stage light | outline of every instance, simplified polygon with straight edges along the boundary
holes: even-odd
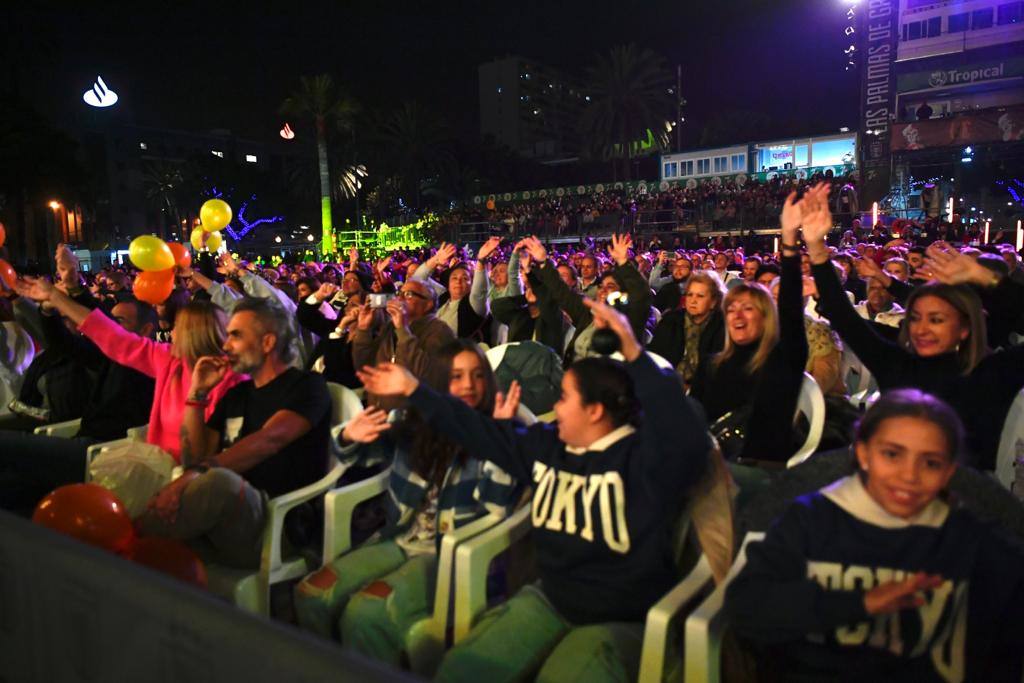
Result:
[[[101,77],[97,76],[96,80],[92,87],[83,94],[83,99],[85,103],[93,107],[102,108],[113,106],[119,99],[117,93],[109,89]]]

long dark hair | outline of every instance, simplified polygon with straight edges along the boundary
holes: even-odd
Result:
[[[469,456],[461,447],[444,435],[429,426],[423,418],[414,410],[410,410],[398,431],[400,437],[404,437],[411,444],[410,455],[410,466],[416,474],[435,485],[440,486],[453,461],[463,465]],[[495,377],[485,355],[475,343],[467,339],[456,339],[438,350],[437,356],[447,369],[449,378],[455,357],[464,352],[471,352],[478,358],[485,377],[485,388],[483,397],[476,409],[486,415],[492,415],[498,386]]]

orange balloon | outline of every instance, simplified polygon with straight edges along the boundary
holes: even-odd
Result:
[[[0,224],[0,247],[3,247],[6,237],[6,233],[4,225],[1,221]]]
[[[170,268],[165,270],[151,272],[150,274],[154,280],[174,282],[175,272],[175,268]]]
[[[183,244],[170,242],[166,244],[174,255],[175,265],[184,268],[191,266],[192,258],[191,254]]]
[[[17,279],[17,273],[10,264],[2,259],[0,259],[0,277],[7,286],[13,289],[15,287],[15,283]]]
[[[207,575],[204,563],[191,548],[181,541],[157,537],[147,537],[137,539],[128,555],[132,561],[165,573],[186,582],[206,589],[207,583]]]
[[[133,292],[137,300],[154,305],[163,303],[174,289],[174,277],[168,279],[161,270],[156,272],[141,272],[135,280],[133,287]]]
[[[130,519],[122,504],[112,492],[96,484],[74,484],[59,487],[42,499],[35,510],[32,518],[33,522],[86,543],[117,553],[128,551],[134,539],[134,530]]]

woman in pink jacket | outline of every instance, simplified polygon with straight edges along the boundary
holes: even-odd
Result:
[[[192,366],[200,356],[221,355],[226,332],[226,314],[210,302],[200,301],[187,304],[177,312],[171,334],[171,343],[162,343],[128,332],[98,309],[92,310],[76,302],[42,278],[31,281],[31,298],[46,302],[69,320],[111,360],[155,379],[155,390],[146,440],[171,454],[177,463],[180,459],[180,425],[191,383]],[[234,374],[230,369],[224,379],[213,391],[205,415],[209,417],[222,395],[247,376]]]

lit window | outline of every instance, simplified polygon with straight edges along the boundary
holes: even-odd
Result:
[[[247,154],[245,157],[246,162],[251,163],[257,163],[257,156],[255,155]]]
[[[139,148],[142,150],[147,150],[148,148],[147,144],[144,142],[140,142],[139,144]]]
[[[224,153],[221,151],[215,150],[211,150],[211,153],[215,156],[219,157],[220,158],[224,158]]]

